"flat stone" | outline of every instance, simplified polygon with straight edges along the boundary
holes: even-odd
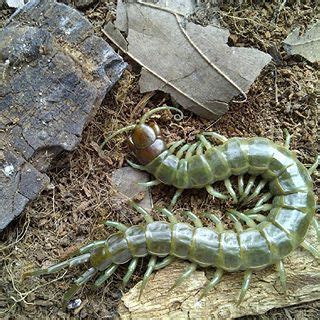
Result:
[[[52,160],[63,150],[69,151],[74,150],[80,141],[83,129],[100,105],[106,94],[120,77],[126,65],[123,61],[104,40],[94,35],[93,27],[81,13],[63,4],[53,1],[33,0],[16,11],[0,34],[0,181],[0,232],[15,218],[21,214],[26,205],[37,196],[49,183],[49,178],[45,173]]]
[[[148,173],[135,169],[131,167],[124,167],[114,171],[111,178],[113,187],[117,191],[112,198],[115,203],[120,204],[127,202],[129,199],[133,200],[149,212],[151,211],[152,207],[152,200],[149,188],[139,185],[139,182],[146,182],[150,181],[150,177]]]

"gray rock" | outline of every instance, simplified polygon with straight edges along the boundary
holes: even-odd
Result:
[[[83,129],[101,103],[106,94],[120,77],[126,65],[123,61],[104,40],[96,36],[90,23],[77,11],[65,5],[54,1],[34,0],[16,11],[0,34],[0,205],[0,231],[4,229],[13,219],[21,213],[29,201],[34,199],[49,184],[49,179],[45,173],[53,158],[63,150],[72,151],[80,141]]]
[[[74,5],[78,8],[86,8],[96,3],[98,1],[96,0],[74,0]]]
[[[140,185],[139,186],[139,182],[146,182],[151,180],[148,173],[135,169],[131,167],[124,167],[114,171],[111,178],[112,184],[116,191],[117,191],[113,197],[114,204],[122,204],[130,199],[135,201],[142,207],[148,211],[151,211],[152,207],[152,200],[149,189]],[[139,199],[142,201],[136,201]]]

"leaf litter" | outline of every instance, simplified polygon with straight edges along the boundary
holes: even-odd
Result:
[[[240,95],[243,103],[246,99],[246,92],[264,67],[272,60],[270,55],[253,48],[228,47],[229,31],[218,26],[210,25],[204,26],[188,21],[185,15],[193,10],[192,3],[182,11],[180,1],[176,7],[172,1],[168,7],[164,1],[155,4],[139,1],[124,3],[121,0],[118,4],[117,19],[114,26],[111,22],[107,23],[104,29],[104,33],[129,56],[143,67],[139,83],[141,92],[147,92],[157,90],[169,93],[174,100],[185,108],[203,117],[210,119],[215,119],[227,112],[229,102],[235,97]],[[127,31],[127,39],[123,37],[120,31]]]

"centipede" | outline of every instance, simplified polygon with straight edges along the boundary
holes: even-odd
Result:
[[[317,169],[319,156],[308,170],[289,149],[290,139],[288,134],[284,145],[277,144],[268,139],[259,137],[247,138],[227,138],[215,132],[206,132],[199,134],[197,143],[189,144],[182,140],[167,146],[156,122],[145,123],[152,114],[162,110],[174,110],[182,114],[180,110],[172,107],[163,106],[152,110],[144,115],[139,123],[121,129],[109,136],[108,141],[118,133],[133,131],[128,143],[140,164],[129,163],[135,168],[146,171],[153,175],[156,179],[145,185],[150,186],[162,183],[176,187],[177,190],[168,208],[159,209],[166,219],[155,221],[147,211],[134,202],[130,202],[134,209],[144,217],[144,224],[128,226],[114,221],[107,221],[105,225],[118,229],[109,238],[92,242],[75,251],[70,258],[46,268],[27,271],[24,276],[37,276],[56,273],[65,268],[87,263],[89,267],[74,283],[62,298],[64,302],[69,301],[82,285],[93,279],[96,287],[103,285],[115,272],[120,265],[128,264],[127,272],[123,278],[123,284],[127,285],[137,267],[139,259],[148,256],[149,260],[140,287],[140,298],[153,272],[166,267],[176,260],[188,260],[190,264],[177,280],[171,289],[181,285],[198,267],[207,268],[215,268],[215,272],[200,294],[199,299],[204,298],[212,288],[218,284],[226,272],[244,272],[243,284],[235,303],[241,304],[249,287],[253,272],[275,265],[278,271],[281,286],[286,292],[287,286],[284,258],[300,246],[320,260],[320,253],[318,249],[304,238],[312,225],[315,229],[319,240],[320,236],[319,224],[316,218],[316,196],[313,190],[312,173]],[[210,212],[203,215],[213,222],[213,226],[204,226],[200,218],[189,210],[184,213],[191,223],[179,221],[172,208],[184,189],[196,189],[205,188],[212,197],[224,200],[231,197],[234,203],[244,203],[256,197],[266,185],[269,190],[262,195],[253,208],[242,211],[230,208],[226,213],[233,222],[233,229],[227,229],[217,214]],[[222,180],[230,196],[214,189],[212,185]],[[231,176],[238,176],[238,187],[236,192],[230,180]],[[212,145],[208,137],[219,140],[220,145]],[[250,176],[246,185],[243,180],[246,173]],[[261,181],[255,186],[256,177],[261,177]]]

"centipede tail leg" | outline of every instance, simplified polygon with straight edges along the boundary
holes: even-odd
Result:
[[[158,270],[166,267],[172,263],[172,262],[176,260],[177,259],[173,256],[168,256],[165,258],[160,262],[155,265],[154,270]]]
[[[98,271],[94,268],[91,268],[84,273],[77,279],[74,282],[74,283],[68,291],[64,294],[63,299],[63,305],[66,306],[66,304],[76,293],[80,288],[83,285],[91,279],[97,272]]]
[[[183,189],[177,189],[173,197],[169,206],[169,209],[172,209],[176,203],[178,199],[181,195],[183,191]]]
[[[181,285],[186,279],[190,277],[192,273],[196,270],[197,266],[197,264],[195,263],[191,263],[179,277],[175,282],[171,288],[168,290],[171,291],[175,288]]]
[[[157,257],[156,256],[152,256],[149,261],[147,269],[145,273],[141,284],[139,296],[139,301],[141,297],[144,289],[151,276],[152,272],[153,272],[156,265],[157,259]]]
[[[142,165],[137,164],[130,161],[131,160],[126,160],[127,162],[132,168],[140,170],[145,171],[145,167]]]
[[[236,194],[232,186],[230,179],[225,179],[224,182],[226,188],[231,196],[231,199],[232,197],[234,203],[237,203],[238,201]]]
[[[285,268],[282,260],[280,260],[277,264],[276,266],[279,273],[280,283],[284,293],[287,291],[287,278]]]
[[[103,273],[103,274],[98,277],[94,284],[95,287],[99,287],[104,284],[104,282],[108,280],[114,273],[117,269],[119,265],[113,264],[107,268]]]
[[[123,286],[126,286],[131,278],[136,269],[138,261],[138,258],[133,258],[130,263],[128,267],[127,273],[125,275],[123,279]]]
[[[315,258],[320,259],[320,251],[307,241],[305,239],[300,245],[306,250],[314,256]]]
[[[246,272],[245,270],[244,277],[242,287],[240,291],[240,293],[237,301],[237,305],[240,305],[242,302],[249,287],[252,276],[252,271],[248,270]]]
[[[214,274],[212,279],[210,281],[205,287],[202,292],[199,298],[199,300],[201,300],[208,294],[211,289],[219,283],[223,275],[223,269],[217,268]]]

